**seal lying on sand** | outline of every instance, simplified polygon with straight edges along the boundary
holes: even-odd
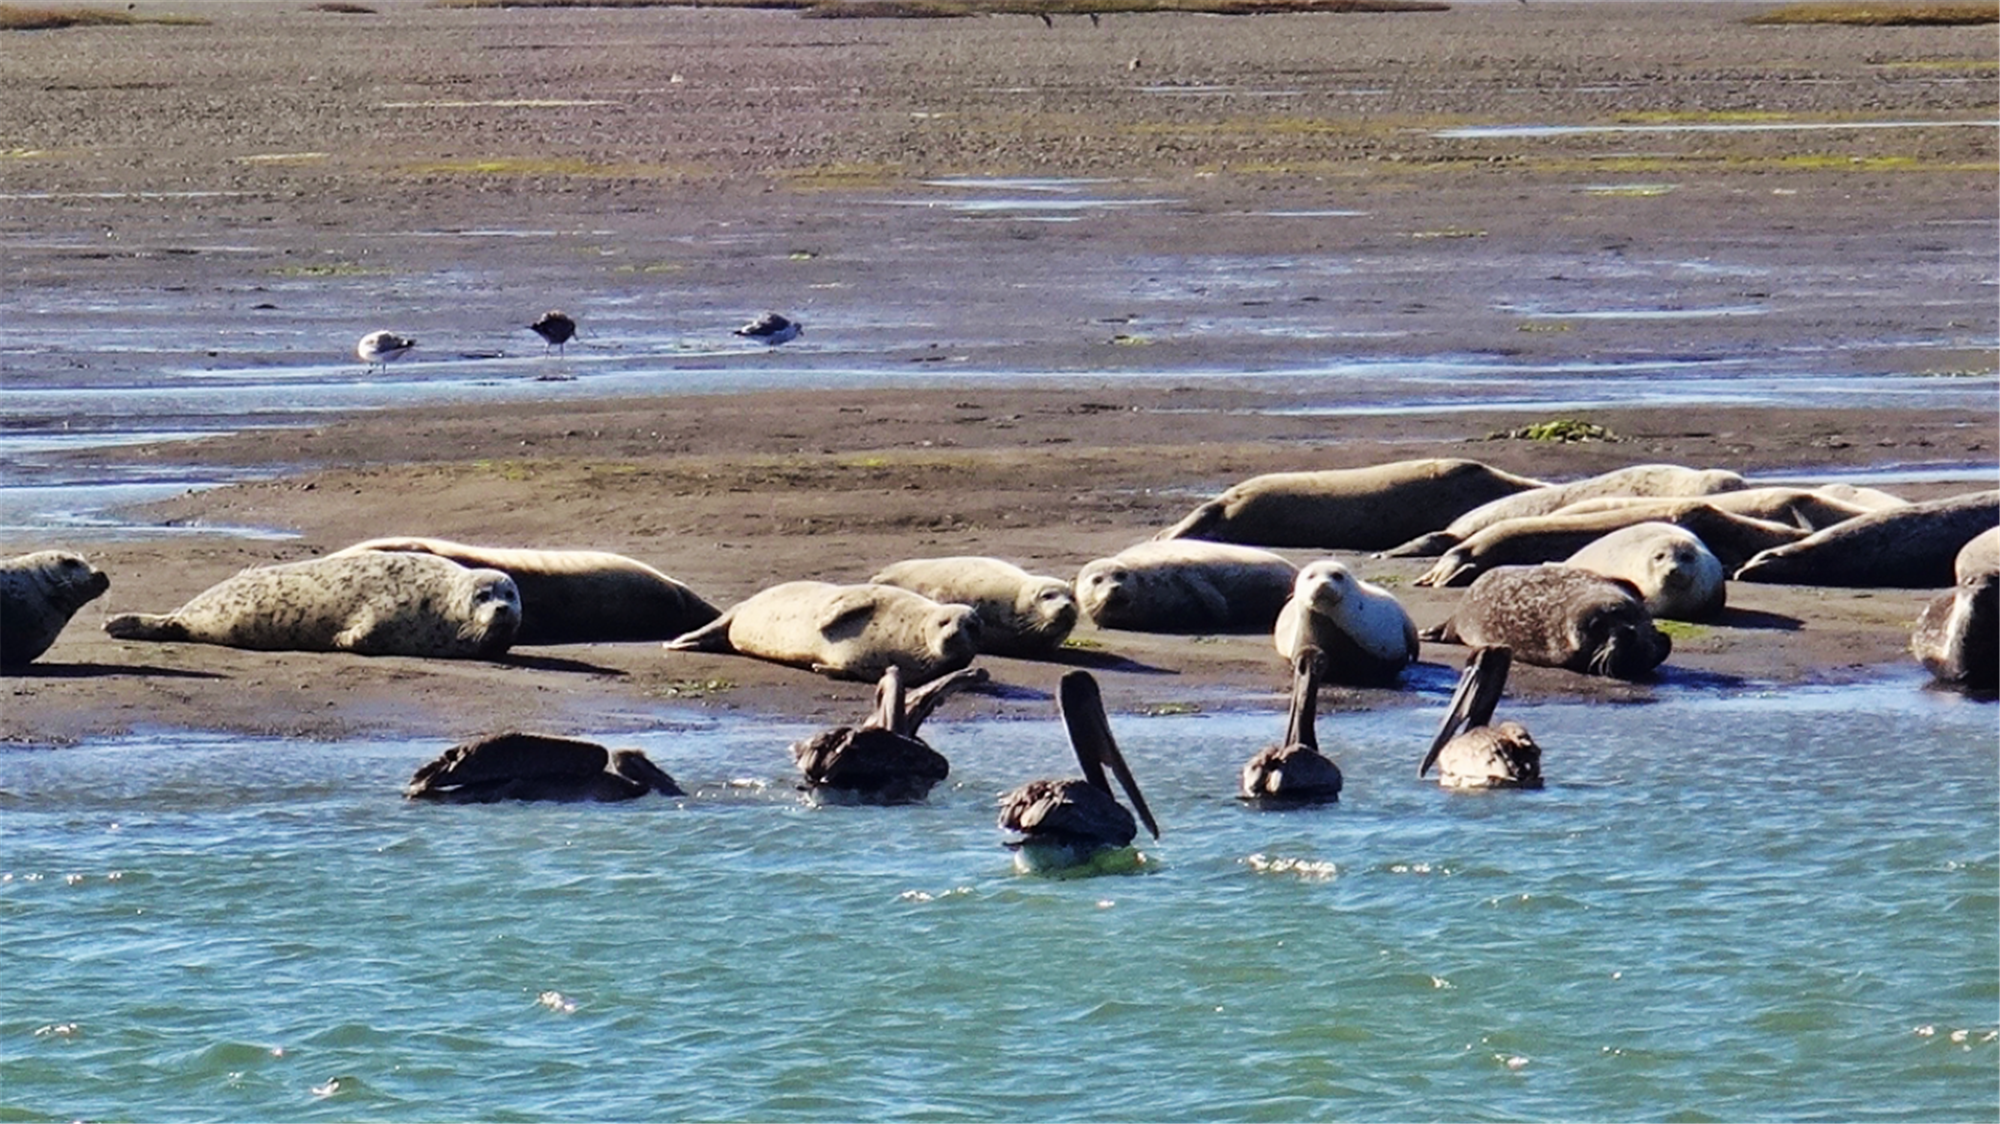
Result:
[[[1476,461],[1459,459],[1421,459],[1354,469],[1260,475],[1232,486],[1159,535],[1159,539],[1200,539],[1256,545],[1332,549],[1377,550],[1429,531],[1490,500],[1541,486],[1541,482],[1507,473]]]
[[[1413,585],[1444,587],[1462,585],[1495,566],[1559,561],[1610,532],[1642,522],[1668,522],[1688,528],[1725,564],[1736,564],[1760,550],[1801,539],[1808,533],[1797,527],[1748,518],[1717,510],[1706,500],[1670,499],[1653,500],[1641,499],[1611,509],[1582,514],[1559,513],[1505,520],[1482,529],[1442,554],[1432,568],[1414,580]]]
[[[1726,600],[1725,568],[1698,536],[1682,527],[1668,523],[1648,522],[1620,529],[1591,542],[1562,563],[1629,583],[1638,590],[1649,613],[1656,619],[1694,621],[1710,619],[1723,610]]]
[[[1280,654],[1295,662],[1308,647],[1323,653],[1327,681],[1371,687],[1393,683],[1420,653],[1416,626],[1401,604],[1388,590],[1358,578],[1340,561],[1324,560],[1308,564],[1299,571],[1290,598],[1281,609],[1274,628],[1273,643]]]
[[[1565,484],[1550,485],[1498,498],[1455,517],[1443,530],[1421,536],[1384,551],[1385,556],[1435,556],[1484,529],[1506,520],[1548,515],[1577,502],[1602,497],[1663,498],[1677,499],[1704,496],[1746,488],[1748,483],[1738,474],[1723,470],[1698,470],[1674,465],[1652,464],[1633,466]]]
[[[965,605],[944,605],[912,592],[887,585],[838,585],[816,581],[793,581],[770,587],[733,606],[710,624],[665,643],[666,650],[734,653],[809,669],[833,677],[876,682],[891,665],[900,669],[907,684],[915,687],[967,666],[977,654],[981,627],[976,611]]]
[[[341,557],[369,551],[429,554],[469,567],[499,570],[514,579],[522,602],[522,623],[515,642],[518,646],[670,639],[715,620],[720,612],[683,584],[648,565],[620,555],[596,551],[513,549],[467,545],[440,539],[399,537],[368,540],[331,555]]]
[[[1801,528],[1809,532],[1823,529],[1878,508],[1847,501],[1817,490],[1772,486],[1731,491],[1700,497],[1701,502],[1726,513]],[[1566,505],[1554,514],[1579,514],[1633,508],[1658,509],[1664,500],[1630,497],[1600,497]]]
[[[1959,550],[1980,534],[2000,523],[2000,491],[1985,491],[1876,511],[1841,523],[1791,544],[1768,549],[1750,559],[1733,575],[1737,580],[1826,586],[1924,588],[1941,588],[1955,583],[1954,563]]]
[[[105,622],[105,632],[118,639],[205,643],[257,650],[343,651],[366,655],[493,658],[506,653],[522,621],[519,594],[512,579],[497,570],[469,569],[430,555],[367,552],[245,570],[200,594],[169,615],[123,614]]]
[[[1249,547],[1193,540],[1140,543],[1108,558],[1096,559],[1081,568],[1076,583],[1077,598],[1085,614],[1100,627],[1164,633],[1191,633],[1266,630],[1272,628],[1280,610],[1290,596],[1297,571],[1291,563],[1274,553]]]
[[[527,733],[511,732],[457,745],[417,770],[405,790],[405,797],[453,803],[488,803],[506,800],[590,801],[609,802],[628,800],[656,792],[668,796],[686,795],[673,779],[636,748],[607,751],[603,746],[574,739]]]
[[[1956,588],[1929,603],[1918,620],[1911,641],[1911,651],[1938,681],[1991,691],[2000,690],[2000,527],[1984,531],[1961,549],[1955,560]]]
[[[25,554],[0,561],[0,667],[12,669],[27,665],[47,651],[78,609],[109,589],[109,577],[75,553],[51,550]]]
[[[1448,621],[1420,633],[1423,639],[1477,647],[1505,646],[1521,662],[1629,680],[1642,679],[1669,656],[1672,641],[1657,631],[1638,594],[1628,584],[1565,565],[1501,566],[1475,580]]]
[[[908,560],[894,564],[877,573],[870,581],[910,590],[941,603],[970,605],[978,613],[982,628],[979,651],[989,654],[1033,658],[1045,657],[1058,649],[1077,623],[1079,609],[1070,583],[1060,578],[1037,576],[997,558],[961,556],[944,558]]]

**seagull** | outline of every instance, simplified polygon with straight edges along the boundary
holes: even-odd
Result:
[[[1419,778],[1436,762],[1441,786],[1463,788],[1542,788],[1541,750],[1524,726],[1511,720],[1489,725],[1505,684],[1511,662],[1511,650],[1501,645],[1475,649],[1452,699],[1446,717],[1419,768]]]
[[[1337,801],[1344,781],[1338,766],[1320,753],[1315,731],[1317,694],[1326,659],[1318,648],[1307,646],[1300,651],[1295,661],[1294,685],[1289,719],[1284,741],[1260,751],[1242,769],[1241,798],[1266,806],[1290,806]]]
[[[1140,859],[1128,848],[1138,832],[1132,814],[1116,801],[1106,776],[1106,766],[1116,775],[1142,821],[1156,840],[1160,831],[1112,737],[1097,684],[1087,671],[1072,671],[1061,677],[1058,706],[1085,778],[1036,779],[1000,797],[999,825],[1022,836],[1007,845],[1015,850],[1015,865],[1025,873],[1085,873],[1091,870],[1131,870]]]
[[[545,344],[557,348],[560,355],[564,346],[575,334],[577,325],[573,319],[560,311],[552,310],[545,313],[528,327],[544,339]]]
[[[417,341],[390,331],[383,330],[369,333],[360,339],[356,347],[356,356],[370,368],[379,365],[385,368],[389,362],[398,358],[417,346]]]
[[[774,312],[769,312],[735,330],[733,334],[761,342],[773,347],[797,338],[803,331],[803,325]]]

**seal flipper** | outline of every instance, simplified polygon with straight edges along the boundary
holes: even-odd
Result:
[[[1463,641],[1457,631],[1454,618],[1448,618],[1444,621],[1420,631],[1417,635],[1421,641],[1436,642],[1461,645]]]
[[[663,643],[663,649],[671,651],[695,651],[725,653],[734,653],[738,651],[729,640],[729,630],[736,611],[732,608],[706,625]]]
[[[1190,538],[1200,539],[1209,537],[1207,533],[1224,519],[1225,507],[1224,499],[1218,498],[1203,503],[1180,522],[1154,536],[1155,541]]]
[[[187,641],[189,637],[188,631],[173,615],[145,614],[130,613],[118,615],[107,620],[103,627],[105,632],[113,638],[165,642]]]
[[[1419,536],[1400,545],[1378,553],[1376,557],[1432,557],[1442,555],[1462,541],[1461,537],[1446,531],[1438,531]]]

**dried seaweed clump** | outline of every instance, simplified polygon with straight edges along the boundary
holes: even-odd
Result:
[[[1857,26],[1955,26],[2000,23],[2000,3],[1871,3],[1848,0],[1828,0],[1784,6],[1746,18],[1745,23],[1762,26],[1829,24]]]

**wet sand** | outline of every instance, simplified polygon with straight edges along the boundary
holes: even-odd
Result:
[[[1797,477],[1892,464],[1992,465],[1994,131],[1943,123],[1993,118],[1990,29],[1743,29],[1740,5],[1473,5],[1433,16],[1110,19],[1049,30],[1029,18],[938,23],[813,21],[748,12],[452,12],[389,3],[374,18],[216,4],[213,26],[10,35],[0,60],[0,118],[18,123],[0,158],[0,222],[21,330],[0,358],[9,387],[116,383],[162,365],[298,362],[229,335],[256,315],[338,354],[383,318],[464,350],[539,351],[518,327],[551,303],[576,313],[594,347],[642,351],[642,330],[717,334],[767,305],[806,311],[808,337],[780,354],[704,361],[710,381],[779,361],[816,374],[816,389],[693,395],[667,377],[646,396],[391,410],[139,450],[52,455],[51,462],[217,466],[265,478],[156,505],[141,520],[284,529],[287,541],[144,532],[84,546],[114,582],[28,674],[8,677],[0,736],[37,743],[145,727],[454,738],[515,725],[605,733],[655,727],[692,707],[837,720],[860,714],[869,689],[738,658],[664,653],[651,643],[522,650],[496,664],[115,643],[99,630],[111,612],[164,611],[246,565],[298,559],[384,533],[618,551],[660,566],[720,605],[792,577],[858,580],[899,557],[987,552],[1060,576],[1168,525],[1210,492],[1258,472],[1461,455],[1551,479],[1655,460]],[[1572,446],[1486,439],[1549,411],[1475,410],[1298,417],[1282,410],[1371,394],[1307,374],[1244,381],[1229,373],[1465,355],[1532,370],[1686,356],[1823,373],[1829,393],[1796,400],[1588,410],[1624,441]],[[1703,687],[1847,681],[1897,673],[1924,593],[1736,585],[1724,622],[1680,631],[1662,680],[1638,687],[1524,667],[1516,693],[1629,699]],[[1280,706],[1285,669],[1265,637],[1164,637],[1083,629],[1070,661],[1099,670],[1113,708]],[[1107,198],[1174,202],[1101,208],[1070,225],[1015,211],[992,221],[949,208],[922,180],[947,175],[1108,177]],[[1940,122],[1928,128],[1591,133],[1527,141],[1438,137],[1455,123],[1838,124],[1862,119]],[[991,660],[997,690],[950,704],[954,712],[1045,717],[1061,665]],[[63,332],[150,327],[216,340],[213,354],[65,350]],[[1422,625],[1443,618],[1459,593],[1409,587],[1428,562],[1350,557],[1365,577],[1391,582]],[[1336,692],[1341,707],[1436,701],[1464,650],[1428,644],[1411,691]],[[1842,380],[1874,373],[1933,376],[1952,405],[1873,408]],[[840,384],[857,359],[926,373],[925,385]],[[381,236],[488,226],[558,231],[538,241]],[[111,407],[80,396],[74,410],[13,424],[90,427]],[[1912,499],[1972,489],[1962,482],[1889,485]],[[1483,388],[1466,378],[1436,394],[1476,405]],[[17,537],[9,553],[69,544],[52,535]],[[1562,315],[1599,307],[1657,309],[1655,316]]]

